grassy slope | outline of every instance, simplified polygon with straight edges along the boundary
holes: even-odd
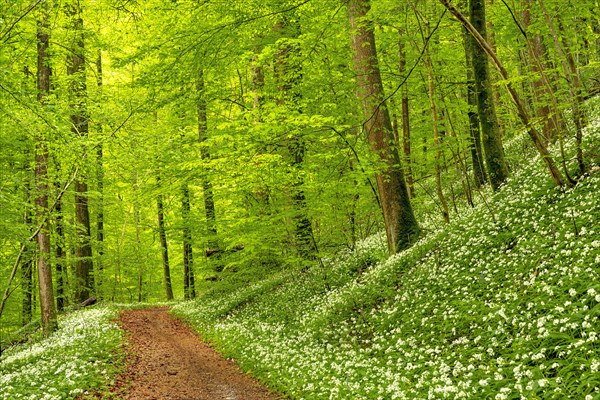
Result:
[[[174,312],[192,322],[193,326],[228,356],[236,358],[241,366],[283,393],[297,399],[486,398],[555,398],[600,399],[600,322],[600,172],[584,179],[574,188],[561,192],[552,186],[538,159],[521,168],[502,190],[489,201],[489,208],[481,204],[447,227],[430,234],[411,249],[385,260],[383,237],[368,238],[352,253],[345,253],[308,272],[287,271],[247,286],[228,285],[197,300],[174,307]],[[593,126],[586,132],[588,157],[598,166],[600,126]]]

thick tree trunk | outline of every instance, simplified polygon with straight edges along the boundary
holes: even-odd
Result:
[[[470,140],[470,150],[473,168],[473,176],[476,187],[480,187],[487,182],[487,178],[485,170],[483,151],[481,141],[481,136],[479,118],[477,111],[477,94],[473,69],[472,58],[472,52],[469,46],[476,45],[472,41],[468,31],[464,30],[463,43],[465,50],[465,54],[467,78],[467,93],[469,128]]]
[[[38,248],[38,273],[41,315],[43,332],[46,337],[57,328],[57,324],[53,290],[52,273],[50,262],[50,234],[48,224],[49,207],[48,202],[49,189],[48,180],[48,165],[49,157],[47,140],[42,133],[36,139],[35,165],[36,215],[38,224],[41,228],[36,236]],[[37,78],[38,100],[44,106],[47,102],[47,98],[50,92],[50,83],[51,73],[48,50],[49,49],[50,29],[47,4],[43,11],[37,27]]]
[[[349,19],[352,31],[352,45],[354,68],[357,74],[357,81],[358,87],[357,96],[362,101],[364,113],[366,120],[364,126],[370,146],[377,154],[385,167],[384,171],[377,174],[377,184],[382,207],[389,252],[393,254],[408,247],[418,238],[420,229],[414,216],[398,153],[394,148],[391,123],[388,110],[384,100],[383,88],[378,63],[373,26],[366,17],[371,5],[368,0],[349,0],[348,5]]]
[[[509,174],[508,166],[505,159],[499,123],[497,117],[493,97],[488,59],[483,49],[470,37],[473,42],[469,46],[472,53],[471,58],[474,74],[477,95],[478,113],[481,126],[483,141],[483,146],[485,150],[485,158],[488,170],[491,185],[494,190],[498,190],[507,178]],[[486,38],[486,29],[485,0],[470,0],[470,18],[473,26],[483,38]]]
[[[167,301],[173,300],[173,294],[171,280],[167,239],[164,218],[164,213],[163,196],[158,194],[157,201],[158,227],[161,246],[161,251],[163,262],[163,277],[166,297]],[[158,175],[157,182],[160,186],[160,178]]]
[[[73,37],[72,47],[67,58],[67,73],[70,77],[71,105],[71,130],[76,136],[84,138],[89,134],[89,120],[87,106],[86,66],[82,12],[79,1],[74,1],[66,6],[66,12],[71,21],[71,26]],[[88,203],[88,187],[85,177],[80,177],[75,184],[75,210],[78,236],[75,252],[76,262],[75,275],[76,279],[75,292],[75,299],[78,303],[89,299],[94,287],[94,283],[90,219]]]
[[[301,96],[298,87],[301,80],[301,57],[299,45],[293,42],[299,35],[300,29],[296,22],[292,23],[284,17],[273,29],[281,32],[286,31],[291,32],[290,37],[284,37],[281,41],[276,55],[275,70],[275,76],[280,93],[278,103],[285,106],[293,112],[302,112],[299,104]],[[316,259],[318,251],[313,234],[312,224],[309,217],[304,189],[304,180],[300,172],[303,167],[305,152],[305,144],[301,133],[293,132],[287,141],[287,147],[291,160],[291,165],[297,173],[292,188],[292,199],[294,208],[293,217],[295,228],[295,238],[297,251],[300,257],[307,259]]]

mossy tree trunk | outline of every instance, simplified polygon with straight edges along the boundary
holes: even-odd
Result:
[[[488,58],[485,52],[470,35],[471,60],[473,68],[477,99],[478,116],[481,126],[482,140],[485,151],[485,158],[492,189],[497,190],[505,181],[509,174],[508,166],[506,162],[504,152],[499,124],[495,109]],[[470,0],[470,19],[473,26],[485,40],[487,36],[486,25],[485,0]]]
[[[300,104],[301,94],[298,87],[302,78],[302,57],[298,39],[300,32],[300,27],[298,21],[292,21],[287,15],[282,17],[273,29],[282,35],[277,44],[278,48],[275,63],[275,77],[279,91],[278,104],[286,107],[292,113],[302,113]],[[304,259],[316,259],[318,252],[313,233],[312,223],[308,215],[308,209],[304,189],[304,180],[302,172],[306,149],[304,139],[300,132],[292,132],[288,137],[286,145],[290,158],[290,163],[295,175],[292,190],[293,213],[292,218],[294,222],[296,248],[299,256]]]
[[[480,187],[487,182],[487,178],[485,170],[483,151],[481,141],[481,135],[479,118],[477,110],[478,102],[473,69],[471,45],[476,45],[471,39],[469,33],[465,30],[463,34],[463,43],[465,50],[465,54],[467,81],[467,95],[469,127],[470,145],[470,150],[473,169],[473,177],[476,187]]]

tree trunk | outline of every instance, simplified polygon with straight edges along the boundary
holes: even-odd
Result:
[[[391,123],[388,110],[384,100],[383,87],[378,63],[373,26],[371,21],[365,19],[371,6],[368,0],[349,0],[348,5],[349,19],[352,32],[352,47],[354,68],[357,74],[357,98],[362,101],[365,118],[364,128],[367,133],[367,138],[371,147],[377,154],[385,167],[384,171],[378,173],[376,179],[381,202],[387,238],[389,254],[394,254],[408,247],[418,238],[420,229],[414,216],[398,153],[394,149]]]
[[[79,1],[74,1],[66,6],[66,12],[71,21],[71,26],[73,37],[72,47],[67,57],[67,73],[70,77],[71,107],[71,132],[81,138],[86,138],[89,130],[89,120],[87,108],[86,66],[82,12]],[[75,292],[75,302],[83,302],[89,298],[94,287],[90,218],[88,204],[88,187],[86,179],[83,175],[75,183],[75,209],[78,238],[75,251],[76,262],[75,275],[76,279]],[[83,154],[87,154],[84,149]]]
[[[167,239],[164,219],[164,215],[163,196],[159,194],[157,198],[158,225],[160,241],[161,245],[161,250],[163,262],[163,276],[165,288],[166,297],[167,301],[173,300],[173,294],[171,281],[169,260],[168,251],[168,244]],[[160,186],[160,176],[157,176],[157,182]]]
[[[190,213],[191,209],[190,204],[190,195],[187,183],[185,183],[182,188],[182,206],[183,236],[183,264],[184,286],[184,299],[188,300],[194,298],[193,294],[195,291],[194,287],[193,268],[193,258],[192,237],[190,227]]]
[[[410,133],[409,108],[408,86],[408,82],[405,82],[401,90],[402,96],[401,104],[402,114],[402,132],[403,164],[406,175],[406,180],[409,197],[414,199],[414,182],[412,168]],[[406,56],[405,45],[406,35],[405,30],[399,29],[398,49],[399,53],[399,73],[401,77],[404,77],[406,73]]]
[[[507,71],[496,55],[478,31],[465,17],[462,13],[447,0],[439,0],[463,25],[476,40],[480,47],[484,49],[489,58],[491,59],[505,81],[506,87],[517,109],[518,115],[528,132],[541,158],[547,167],[552,178],[556,186],[562,186],[564,183],[563,179],[552,158],[544,142],[534,126],[530,122],[529,116],[527,112],[524,104],[509,79]]]
[[[473,167],[473,176],[476,188],[479,188],[487,182],[486,172],[485,172],[483,152],[481,141],[481,135],[479,117],[477,111],[477,91],[475,85],[475,81],[473,69],[471,45],[477,45],[471,41],[468,31],[464,30],[463,43],[465,50],[465,54],[467,78],[467,91],[468,113],[469,124],[470,146],[470,150]]]
[[[33,281],[33,272],[35,251],[34,251],[32,241],[28,240],[22,244],[24,250],[23,255],[23,259],[21,267],[21,284],[23,297],[22,298],[22,326],[24,326],[31,322],[32,317],[33,297],[32,299]],[[27,227],[31,227],[33,223],[32,213],[30,207],[29,197],[31,193],[31,187],[28,181],[26,188],[27,206],[24,216],[24,221]]]
[[[484,51],[471,36],[472,42],[469,47],[472,53],[471,58],[474,74],[477,97],[478,113],[481,126],[486,163],[492,189],[497,190],[502,185],[509,175],[508,167],[505,159],[499,123],[497,117],[493,97],[488,59]],[[470,17],[472,25],[485,40],[486,37],[485,0],[470,0]]]
[[[55,254],[56,258],[55,266],[56,272],[56,296],[57,310],[60,312],[64,311],[66,303],[65,285],[64,280],[64,275],[66,272],[65,260],[66,256],[64,249],[65,240],[64,229],[64,218],[62,208],[62,199],[58,199],[55,204],[56,222],[55,230],[56,234]],[[60,191],[61,185],[57,184],[56,186]]]
[[[550,30],[557,53],[563,59],[562,61],[573,102],[573,120],[576,131],[576,141],[578,166],[581,174],[584,174],[586,169],[583,157],[582,146],[583,130],[587,122],[583,106],[584,88],[572,53],[568,41],[564,36],[564,34],[560,36],[555,27],[551,17],[546,8],[543,0],[539,0],[538,3],[544,15],[547,24]],[[557,16],[559,28],[562,32],[562,24],[559,16]]]
[[[48,224],[49,207],[48,202],[49,189],[48,180],[48,162],[49,158],[47,138],[42,134],[36,138],[35,164],[36,212],[37,222],[41,228],[36,236],[38,248],[38,269],[39,293],[43,332],[46,337],[58,327],[54,301],[52,273],[50,262],[50,234]],[[44,3],[42,14],[37,26],[37,76],[38,102],[44,106],[47,102],[47,98],[50,93],[50,87],[51,71],[48,50],[49,46],[50,32],[48,5]]]
[[[141,242],[140,221],[140,215],[139,204],[136,189],[136,197],[133,203],[134,222],[135,232],[135,254],[141,255],[143,251]],[[143,291],[144,265],[144,260],[138,258],[137,263],[138,271],[137,278],[137,301],[141,303],[144,299]],[[138,176],[136,171],[134,182],[134,187],[139,190],[138,181]]]
[[[216,216],[213,189],[212,183],[209,176],[210,171],[209,167],[205,166],[202,176],[202,182],[204,197],[205,214],[206,218],[208,241],[208,248],[215,251],[214,254],[218,255],[220,252],[217,227],[216,224]],[[201,157],[206,166],[210,163],[210,153],[206,144],[208,127],[207,118],[207,104],[205,94],[204,72],[200,69],[197,80],[197,92],[199,96],[197,105],[198,119],[198,136],[201,148]],[[223,270],[221,266],[217,264],[217,271]]]
[[[301,94],[298,88],[302,78],[301,71],[302,67],[300,49],[298,44],[293,41],[298,38],[300,29],[297,22],[290,22],[285,16],[274,28],[278,32],[286,31],[291,32],[288,37],[284,37],[279,43],[275,64],[275,76],[279,91],[278,103],[288,109],[293,113],[301,113],[300,102]],[[304,181],[301,171],[303,167],[305,152],[305,142],[300,132],[294,132],[289,135],[286,145],[291,158],[291,162],[295,175],[292,190],[292,200],[294,208],[293,217],[295,228],[295,238],[297,251],[300,257],[307,259],[316,259],[318,251],[314,238],[311,220],[308,216],[307,204],[304,189]]]
[[[428,50],[425,50],[424,60],[428,74],[428,92],[433,124],[433,135],[435,151],[435,171],[436,191],[441,207],[442,215],[446,223],[450,223],[449,211],[448,204],[444,195],[441,182],[441,174],[440,165],[442,154],[442,145],[440,137],[438,112],[436,103],[433,70],[432,62],[430,58]]]
[[[97,270],[96,293],[99,300],[102,300],[104,294],[102,284],[103,284],[104,256],[104,178],[103,155],[103,141],[102,139],[97,143],[96,162],[96,174],[98,197],[96,219],[96,234],[98,258],[97,259]],[[98,49],[98,56],[96,61],[97,75],[97,87],[102,95],[103,78],[102,59],[102,52]],[[98,123],[98,132],[102,137],[103,131],[103,127],[102,123]]]
[[[535,108],[537,116],[543,123],[542,133],[547,142],[554,142],[556,134],[560,133],[559,110],[552,110],[551,105],[552,88],[547,85],[544,77],[546,74],[543,60],[545,59],[546,50],[542,38],[539,34],[535,34],[529,33],[527,37],[527,52],[529,60],[528,66],[532,73],[536,74],[536,78],[533,82],[533,91],[535,100],[538,104]],[[525,0],[523,3],[523,10],[522,14],[523,24],[523,29],[527,31],[531,23],[531,14],[532,0]]]

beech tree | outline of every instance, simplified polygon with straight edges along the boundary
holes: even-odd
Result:
[[[36,223],[40,226],[36,236],[38,247],[38,272],[40,305],[43,331],[46,336],[57,328],[56,314],[54,300],[52,273],[50,261],[50,236],[48,220],[50,211],[49,204],[48,166],[49,160],[48,141],[50,133],[47,128],[36,139],[35,172],[36,188]],[[40,13],[37,30],[37,78],[38,102],[43,106],[47,105],[50,92],[52,71],[50,67],[49,53],[50,33],[50,20],[49,7],[46,3]]]
[[[406,248],[419,237],[420,228],[414,216],[400,160],[393,141],[391,120],[386,105],[379,68],[373,26],[367,15],[370,8],[370,0],[349,0],[348,5],[348,11],[352,35],[353,64],[357,75],[357,97],[362,102],[365,119],[364,127],[370,145],[385,166],[382,172],[377,172],[377,186],[384,218],[389,252],[392,254]]]
[[[70,19],[73,38],[72,45],[67,60],[67,73],[71,80],[70,84],[71,100],[71,130],[76,137],[83,139],[87,137],[89,130],[89,119],[87,107],[86,58],[85,53],[84,28],[80,0],[76,0],[66,4],[66,13]],[[77,287],[76,299],[80,302],[87,300],[94,289],[94,278],[91,239],[90,215],[88,205],[88,186],[84,172],[75,183],[75,212],[79,235],[75,250]],[[84,163],[87,158],[87,150],[84,146],[82,153]]]
[[[471,52],[469,59],[474,71],[475,90],[477,98],[477,105],[479,120],[481,126],[482,142],[485,153],[485,158],[491,185],[496,191],[509,175],[508,166],[505,160],[504,152],[498,119],[496,113],[491,83],[488,58],[484,50],[470,34],[469,36],[471,42],[468,47]],[[484,40],[487,40],[485,0],[470,0],[470,22]]]

